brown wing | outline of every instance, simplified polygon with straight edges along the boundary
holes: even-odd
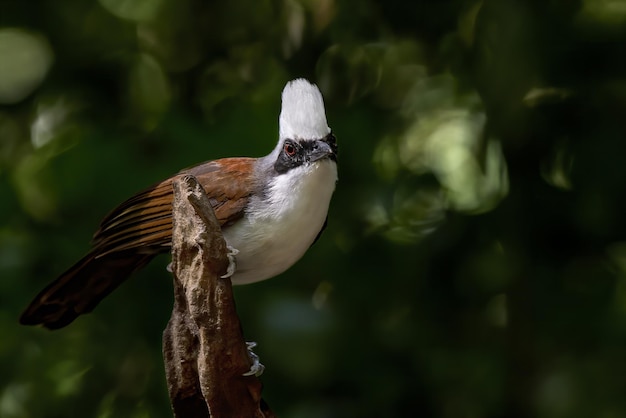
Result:
[[[171,243],[172,182],[175,176],[145,190],[124,202],[109,214],[102,222],[93,239],[93,246],[99,250],[99,257],[113,252],[135,248],[140,249],[148,246],[151,252],[167,251]],[[221,226],[231,223],[243,216],[243,211],[252,192],[251,188],[242,188],[241,185],[250,185],[254,159],[250,158],[228,158],[209,162],[182,171],[179,175],[190,174],[194,175],[205,189],[211,201],[217,218]]]
[[[172,183],[175,176],[150,187],[122,203],[103,220],[93,239],[93,248],[87,255],[39,293],[20,318],[21,324],[34,325],[42,324],[51,329],[60,328],[70,323],[79,315],[89,312],[132,273],[146,264],[159,253],[169,251],[171,244],[172,216],[172,202],[173,198]],[[242,217],[252,190],[240,185],[250,185],[254,159],[248,158],[230,158],[207,162],[179,173],[194,175],[202,185],[210,198],[220,225],[225,226]]]

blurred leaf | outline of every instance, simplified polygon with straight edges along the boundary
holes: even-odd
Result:
[[[0,63],[0,104],[9,104],[21,101],[35,90],[44,79],[53,61],[53,53],[46,39],[41,35],[18,28],[5,28],[0,30],[0,55],[2,59]]]
[[[165,113],[169,106],[171,98],[169,82],[161,67],[155,59],[149,55],[145,54],[139,54],[130,70],[128,83],[131,106],[138,118],[141,118],[141,124],[144,129],[148,131],[152,129],[159,123],[161,116]]]
[[[107,11],[120,18],[139,22],[151,20],[156,16],[165,0],[99,0],[99,2]]]

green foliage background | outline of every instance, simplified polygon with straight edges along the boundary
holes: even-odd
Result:
[[[292,78],[305,77],[319,84],[326,99],[328,120],[340,143],[340,178],[324,236],[295,267],[276,279],[235,289],[246,337],[259,343],[258,353],[267,369],[263,376],[265,400],[282,417],[626,417],[626,116],[626,3],[622,0],[486,0],[414,1],[262,0],[257,2],[184,0],[4,0],[0,6],[0,417],[170,417],[159,343],[171,309],[171,282],[163,256],[107,298],[93,313],[56,332],[18,326],[17,317],[36,292],[86,252],[90,236],[105,213],[134,192],[191,164],[226,156],[262,156],[275,146],[281,88]]]

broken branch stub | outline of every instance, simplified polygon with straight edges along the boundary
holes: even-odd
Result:
[[[187,175],[174,180],[172,251],[172,270],[174,277],[174,304],[172,314],[163,336],[163,350],[169,394],[175,417],[181,418],[194,417],[269,417],[273,415],[261,400],[261,383],[255,376],[242,376],[250,369],[251,363],[236,312],[230,279],[221,279],[228,267],[227,248],[218,222],[205,192],[193,176]]]

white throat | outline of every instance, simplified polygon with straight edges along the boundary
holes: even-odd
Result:
[[[232,278],[233,284],[245,284],[270,278],[285,271],[301,258],[311,245],[323,227],[337,179],[337,165],[330,158],[310,164],[306,164],[291,170],[287,173],[276,176],[269,182],[265,199],[252,199],[244,217],[234,225],[223,229],[224,236],[228,244],[239,250],[236,271]]]

